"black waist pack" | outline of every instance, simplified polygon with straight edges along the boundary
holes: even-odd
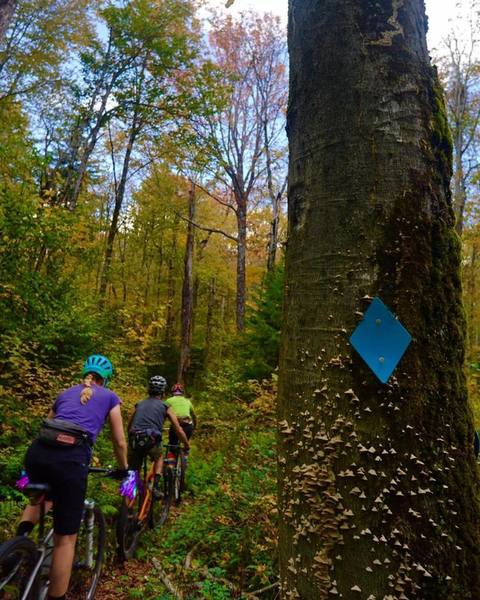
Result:
[[[129,445],[132,450],[136,450],[141,449],[145,451],[145,452],[159,445],[161,441],[161,434],[157,430],[149,429],[144,430],[133,430],[129,432]]]
[[[43,423],[37,438],[44,443],[49,445],[65,447],[80,446],[85,444],[92,445],[91,437],[89,433],[79,426],[68,421],[60,419],[45,419]]]

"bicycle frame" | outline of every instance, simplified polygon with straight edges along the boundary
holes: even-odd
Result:
[[[45,517],[46,513],[45,506],[45,494],[42,494],[38,502],[40,506],[40,516],[38,526],[38,536],[37,549],[39,554],[28,580],[24,591],[20,600],[27,600],[36,579],[40,571],[53,552],[53,541],[54,531],[52,527],[45,535]],[[86,523],[86,553],[85,562],[80,563],[91,569],[94,563],[94,517],[95,501],[92,499],[85,499],[84,504],[84,514],[81,521]],[[107,473],[108,469],[94,468],[90,468],[88,473]],[[46,589],[44,595],[41,595],[40,600],[46,597]]]
[[[144,471],[143,486],[143,491],[144,497],[140,509],[138,517],[138,521],[142,523],[147,519],[149,514],[151,503],[153,500],[153,496],[152,492],[153,488],[153,484],[155,476],[155,463],[152,463],[151,467],[147,475],[147,457],[145,457],[143,467]],[[133,506],[134,499],[132,503]]]
[[[20,600],[26,600],[39,573],[46,560],[53,553],[53,539],[54,533],[53,528],[49,530],[45,536],[43,536],[44,529],[45,507],[45,501],[42,499],[40,508],[39,535],[39,541],[37,546],[39,554],[38,559],[33,569],[26,585],[25,591]],[[84,520],[87,528],[86,559],[84,564],[90,569],[94,563],[94,514],[95,500],[86,499],[84,504],[85,514]]]

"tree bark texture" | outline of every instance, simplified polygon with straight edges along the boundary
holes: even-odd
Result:
[[[194,246],[195,237],[194,232],[196,191],[195,190],[195,185],[192,181],[189,193],[189,206],[186,243],[184,258],[184,274],[182,290],[181,336],[180,355],[177,377],[177,381],[183,383],[190,363],[192,332],[193,303],[194,299],[193,272]]]
[[[236,323],[237,331],[240,332],[244,330],[245,324],[246,283],[246,256],[247,234],[247,202],[245,198],[242,202],[237,200],[237,211],[236,211],[238,235],[237,236],[237,254],[236,277]]]
[[[473,454],[473,430],[463,371],[465,326],[459,273],[460,249],[450,198],[451,150],[442,95],[426,49],[426,23],[423,0],[289,0],[289,34],[291,79],[287,129],[290,148],[289,183],[289,231],[286,256],[286,280],[279,390],[279,486],[281,598],[320,600],[330,598],[447,600],[480,598],[478,475]],[[378,296],[394,311],[413,336],[413,341],[388,384],[382,386],[347,341],[369,303],[367,297]]]
[[[16,4],[16,0],[0,0],[0,43],[4,38],[6,33],[14,12]]]

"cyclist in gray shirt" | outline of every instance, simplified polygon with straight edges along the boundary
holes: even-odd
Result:
[[[154,496],[158,498],[161,494],[161,476],[163,468],[162,435],[165,419],[169,419],[178,436],[183,443],[186,450],[189,450],[189,442],[172,409],[164,403],[163,398],[167,383],[164,377],[157,375],[149,379],[148,391],[149,397],[135,405],[135,411],[130,418],[128,426],[128,464],[130,469],[140,470],[145,456],[148,455],[155,464]]]

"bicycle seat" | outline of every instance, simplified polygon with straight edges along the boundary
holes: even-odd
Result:
[[[29,483],[23,490],[33,501],[38,502],[42,502],[42,497],[48,496],[51,492],[51,486],[47,484],[39,484]]]

